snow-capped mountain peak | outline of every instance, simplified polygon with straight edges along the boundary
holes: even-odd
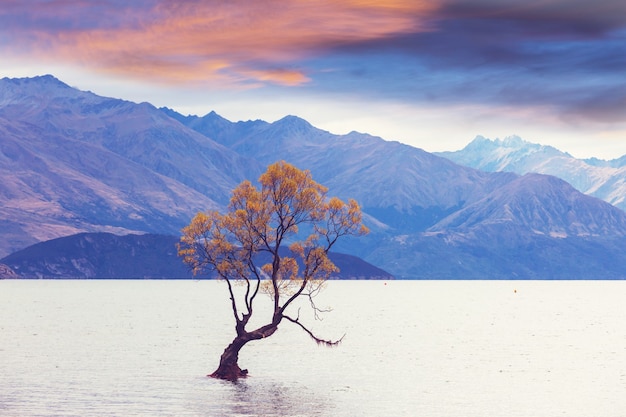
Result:
[[[525,141],[515,135],[502,140],[498,139],[492,140],[479,136],[473,141],[460,151],[438,153],[440,155],[460,164],[490,172],[506,171],[523,175],[529,173],[537,173],[551,175],[561,178],[582,192],[604,200],[626,211],[626,168],[619,163],[623,158],[612,161],[586,160],[576,159],[569,154],[552,147]]]

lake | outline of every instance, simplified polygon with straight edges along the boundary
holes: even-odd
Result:
[[[324,338],[345,338],[337,348],[318,347],[305,333],[290,323],[283,323],[275,336],[246,345],[240,354],[240,366],[249,369],[250,377],[235,384],[205,377],[214,370],[224,348],[234,336],[233,322],[223,281],[42,281],[0,280],[0,416],[14,417],[33,416],[435,416],[461,417],[623,416],[626,411],[626,281],[364,281],[330,282],[318,299],[318,306],[334,308],[319,322],[302,312],[301,316]]]

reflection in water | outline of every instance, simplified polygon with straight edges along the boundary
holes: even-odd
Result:
[[[319,393],[295,384],[289,385],[268,379],[253,377],[235,382],[217,380],[207,378],[206,389],[201,392],[196,392],[193,398],[189,399],[198,416],[245,416],[249,417],[258,416],[282,416],[306,416],[317,417],[334,415],[332,401]]]
[[[327,398],[322,398],[313,391],[302,386],[292,385],[288,386],[283,383],[257,377],[250,377],[249,379],[233,382],[217,380],[213,383],[221,385],[220,390],[211,390],[212,397],[219,392],[219,398],[215,398],[210,411],[207,415],[252,416],[324,416],[331,415]]]

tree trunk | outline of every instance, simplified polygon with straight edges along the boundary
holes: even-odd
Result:
[[[239,336],[237,336],[230,345],[227,346],[221,356],[218,368],[211,374],[209,376],[214,378],[235,381],[240,378],[246,377],[248,372],[247,370],[242,370],[238,365],[238,355],[240,350],[250,339]]]
[[[272,335],[277,329],[278,325],[273,323],[262,327],[254,331],[250,332],[241,331],[241,334],[237,335],[231,344],[227,346],[220,358],[220,362],[218,368],[213,373],[207,376],[214,378],[235,381],[238,379],[247,377],[248,373],[247,369],[241,369],[238,364],[238,354],[242,347],[251,340],[258,340]]]

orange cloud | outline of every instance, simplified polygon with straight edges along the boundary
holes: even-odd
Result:
[[[75,24],[65,29],[54,30],[45,26],[29,33],[29,37],[35,37],[40,53],[50,58],[73,62],[110,72],[175,83],[209,83],[225,85],[252,85],[271,83],[285,85],[299,85],[310,81],[309,75],[302,71],[292,69],[293,60],[313,57],[334,46],[387,37],[395,34],[427,30],[423,18],[433,10],[433,1],[391,0],[383,2],[360,0],[298,0],[284,1],[280,0],[258,1],[236,0],[231,2],[214,1],[162,2],[146,10],[121,9],[125,16],[118,16],[119,22],[103,27],[96,27],[94,16],[88,17],[95,22],[91,27],[88,23]],[[77,13],[94,13],[84,2],[77,2],[82,4]],[[107,9],[106,16],[111,19],[112,9]],[[67,11],[59,14],[67,19]],[[128,13],[137,13],[130,19]],[[81,14],[72,19],[82,19]]]
[[[249,76],[249,78],[264,82],[268,82],[288,86],[295,86],[303,84],[311,80],[301,71],[284,69],[275,69],[273,70],[253,70],[243,71],[242,74]]]

